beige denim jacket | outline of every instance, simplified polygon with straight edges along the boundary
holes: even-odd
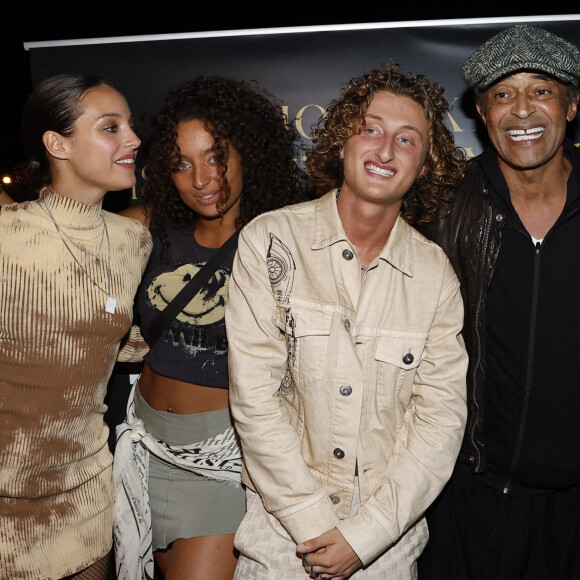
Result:
[[[458,281],[443,251],[398,217],[385,248],[363,275],[356,251],[343,230],[336,204],[336,190],[321,198],[258,216],[242,230],[229,287],[226,322],[229,347],[230,401],[244,456],[243,482],[261,495],[266,508],[283,524],[297,544],[337,527],[365,565],[395,542],[423,514],[449,478],[460,447],[466,420],[465,385],[467,357],[462,338],[463,305]],[[362,507],[349,518],[357,464]]]

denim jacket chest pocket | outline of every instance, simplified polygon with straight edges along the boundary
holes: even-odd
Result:
[[[414,376],[423,356],[427,335],[421,336],[380,336],[377,341],[375,356],[377,367],[377,399],[380,404],[390,409],[394,409],[398,400],[406,407],[409,401],[412,391]]]
[[[333,316],[332,312],[302,305],[290,304],[284,304],[277,307],[276,319],[275,323],[279,330],[285,335],[288,355],[288,372],[290,373],[294,388],[298,388],[302,385],[323,379],[325,374],[325,364],[329,347]]]

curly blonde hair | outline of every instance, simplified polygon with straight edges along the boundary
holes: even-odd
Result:
[[[453,135],[444,124],[444,115],[450,108],[443,96],[444,89],[440,84],[432,82],[422,74],[414,76],[400,72],[398,64],[390,63],[380,68],[347,82],[338,99],[333,100],[314,128],[313,145],[307,152],[305,164],[314,192],[319,195],[341,186],[344,178],[343,162],[340,153],[346,141],[352,136],[361,132],[364,127],[366,112],[375,94],[384,91],[409,98],[420,105],[429,123],[428,148],[426,159],[427,171],[418,178],[402,200],[401,215],[410,225],[421,225],[432,221],[441,208],[448,211],[452,204],[452,190],[460,184],[463,178],[467,158],[464,151],[455,146]]]

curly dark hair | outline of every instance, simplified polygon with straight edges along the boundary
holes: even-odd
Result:
[[[296,161],[298,142],[298,135],[293,125],[288,123],[278,100],[255,81],[248,82],[217,76],[200,76],[182,84],[169,92],[143,137],[147,159],[145,170],[145,181],[142,192],[146,212],[150,219],[150,230],[162,240],[162,260],[168,259],[169,243],[163,226],[167,218],[182,230],[193,231],[198,215],[182,201],[172,180],[172,174],[176,171],[180,155],[176,142],[178,125],[182,122],[200,120],[214,137],[224,191],[228,194],[229,188],[225,176],[227,169],[227,157],[230,143],[240,153],[243,178],[243,190],[240,206],[240,215],[236,226],[239,230],[254,217],[261,213],[304,200],[302,178]],[[227,198],[218,205],[218,212],[225,204]]]
[[[431,222],[441,208],[448,211],[452,204],[452,189],[461,183],[465,171],[466,159],[465,152],[455,146],[453,136],[444,123],[444,115],[450,107],[443,96],[444,88],[437,83],[433,83],[423,75],[414,76],[400,72],[398,64],[389,63],[381,67],[348,82],[337,99],[333,100],[314,127],[313,145],[307,152],[305,164],[315,192],[319,195],[341,186],[344,178],[343,162],[340,158],[340,150],[350,137],[363,131],[366,112],[375,94],[381,91],[388,91],[396,95],[408,97],[420,105],[429,122],[428,149],[426,160],[428,170],[417,179],[403,199],[401,215],[411,225],[420,225]]]

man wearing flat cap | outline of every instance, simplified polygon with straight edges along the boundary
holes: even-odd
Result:
[[[452,211],[427,227],[424,233],[439,243],[449,255],[461,282],[465,308],[464,336],[470,360],[467,379],[469,415],[462,448],[453,476],[428,513],[430,541],[419,562],[419,580],[570,580],[580,578],[580,337],[580,152],[564,134],[577,112],[580,81],[580,50],[565,40],[536,26],[516,25],[496,35],[475,51],[463,66],[464,81],[475,93],[477,111],[487,130],[490,144],[478,157],[470,160],[465,180],[456,193]]]

